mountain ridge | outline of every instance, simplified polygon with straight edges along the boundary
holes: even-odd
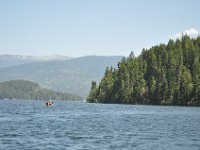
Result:
[[[23,64],[19,64],[12,66],[1,68],[0,71],[1,76],[0,81],[17,80],[23,79],[33,81],[41,84],[45,87],[50,88],[57,91],[73,93],[82,96],[84,99],[88,95],[90,84],[92,80],[100,80],[104,73],[104,71],[107,66],[111,66],[116,67],[117,62],[121,60],[122,56],[85,56],[83,57],[76,58],[65,60],[58,60],[38,62],[30,62]]]
[[[20,64],[24,64],[32,62],[41,62],[45,61],[62,60],[67,60],[72,59],[72,57],[64,56],[56,54],[57,55],[43,56],[34,56],[20,55],[16,55],[2,54],[4,55],[0,55],[0,69],[3,68],[16,65]]]

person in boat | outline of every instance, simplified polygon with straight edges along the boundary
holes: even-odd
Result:
[[[50,106],[53,105],[53,102],[49,101],[50,102],[46,102],[46,106]]]

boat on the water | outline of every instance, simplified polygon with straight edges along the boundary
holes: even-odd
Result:
[[[52,106],[54,104],[53,101],[48,101],[47,103],[46,101],[46,106]]]

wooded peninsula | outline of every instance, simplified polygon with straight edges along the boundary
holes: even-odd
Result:
[[[200,36],[194,39],[184,34],[181,39],[172,40],[171,38],[167,44],[162,44],[155,46],[149,49],[143,49],[141,55],[135,57],[133,52],[131,52],[130,56],[121,60],[118,64],[118,68],[108,67],[107,68],[104,76],[98,85],[94,80],[91,86],[91,90],[87,99],[87,102],[96,103],[111,103],[134,104],[166,105],[194,106],[200,106]]]
[[[34,100],[64,100],[62,101],[69,100],[81,100],[81,97],[73,94],[70,94],[61,92],[57,92],[49,89],[43,88],[37,83],[31,81],[21,80],[14,80],[10,81],[0,82],[0,99],[15,99]]]

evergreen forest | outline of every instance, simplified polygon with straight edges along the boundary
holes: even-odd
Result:
[[[8,81],[2,82],[0,84],[0,99],[15,99],[34,100],[51,100],[49,99],[56,100],[81,100],[81,97],[71,94],[59,92],[55,92],[55,91],[49,89],[43,88],[37,83],[29,81],[23,80],[10,80],[12,81]]]
[[[96,103],[107,103],[130,104],[138,104],[161,105],[169,105],[192,106],[200,106],[200,37],[195,38],[191,38],[187,35],[183,35],[181,39],[174,40],[170,39],[167,44],[162,44],[154,46],[149,49],[143,49],[141,53],[137,58],[132,51],[128,58],[123,58],[118,64],[118,68],[108,67],[106,68],[104,76],[99,83],[92,81],[91,85],[91,89],[89,94],[87,98],[87,102]]]

